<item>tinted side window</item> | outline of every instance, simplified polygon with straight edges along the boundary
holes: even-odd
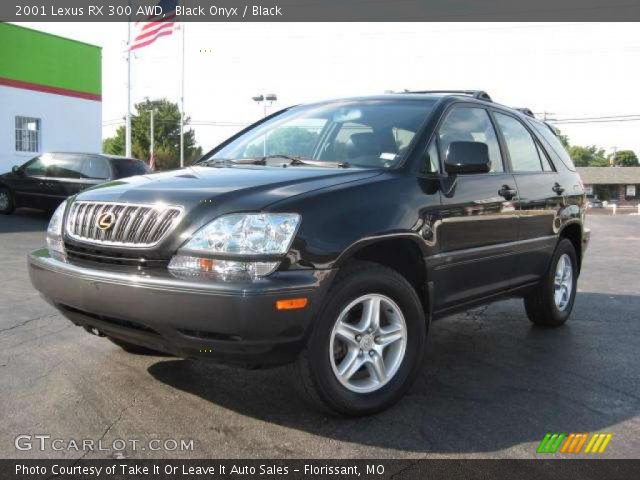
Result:
[[[555,154],[556,154],[569,170],[575,171],[575,167],[569,154],[555,134],[551,131],[550,127],[546,124],[530,118],[529,122],[538,134],[540,134],[549,145]]]
[[[83,157],[74,155],[55,155],[50,165],[48,165],[46,173],[47,177],[66,178],[70,178],[74,179],[83,177],[81,171],[82,169]]]
[[[111,162],[115,174],[114,178],[124,178],[137,175],[144,175],[150,171],[147,165],[143,162],[139,160],[131,159],[118,159]]]
[[[496,134],[486,109],[475,107],[456,107],[448,114],[439,131],[439,138],[441,151],[445,158],[450,144],[455,141],[464,141],[481,142],[487,145],[491,162],[491,172],[500,172],[504,171],[500,150]]]
[[[91,179],[100,179],[105,180],[110,178],[111,173],[107,162],[105,159],[98,157],[88,157],[84,159],[82,167],[82,173],[83,177]]]
[[[513,171],[518,172],[542,171],[542,166],[536,143],[526,128],[516,119],[507,115],[496,113],[496,120],[505,140],[508,149]]]
[[[30,176],[44,176],[46,171],[46,165],[44,161],[43,161],[41,157],[36,157],[25,164],[23,168],[25,175]]]

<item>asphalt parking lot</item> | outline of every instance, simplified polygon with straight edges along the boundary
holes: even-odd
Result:
[[[45,434],[54,438],[103,440],[103,445],[111,445],[114,439],[194,439],[193,451],[171,452],[125,449],[121,454],[128,458],[165,457],[290,458],[391,458],[448,457],[531,458],[546,432],[606,432],[614,434],[603,458],[640,458],[640,216],[589,216],[592,239],[579,283],[579,293],[573,316],[564,327],[552,331],[533,327],[526,318],[521,300],[508,300],[444,319],[432,324],[423,373],[407,396],[394,408],[373,417],[358,419],[333,418],[311,409],[295,393],[285,369],[247,371],[181,359],[130,355],[104,339],[91,336],[56,313],[30,286],[24,255],[43,244],[47,218],[37,212],[21,211],[0,220],[0,458],[86,458],[119,456],[112,450],[84,453],[73,450],[19,451],[14,447],[15,436]]]

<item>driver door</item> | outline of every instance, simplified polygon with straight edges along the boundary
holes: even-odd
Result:
[[[481,107],[463,104],[450,110],[439,128],[437,139],[441,158],[445,161],[449,145],[454,141],[479,142],[487,144],[491,165],[490,173],[458,174],[449,174],[442,187],[442,211],[438,232],[440,248],[434,268],[435,308],[440,310],[485,298],[509,288],[515,261],[514,250],[517,239],[517,194],[513,175],[506,171],[496,132],[487,110]]]
[[[46,193],[46,184],[47,180],[46,176],[47,164],[41,156],[38,156],[29,161],[20,168],[13,179],[13,185],[14,195],[17,207],[27,207],[41,209],[46,207],[45,203]]]

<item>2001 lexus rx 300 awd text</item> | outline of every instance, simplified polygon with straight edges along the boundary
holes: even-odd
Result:
[[[523,296],[527,317],[537,325],[555,327],[564,324],[573,309],[578,275],[590,232],[584,228],[585,191],[570,159],[552,129],[529,113],[493,103],[485,92],[421,92],[339,100],[289,108],[258,122],[221,144],[193,166],[177,171],[143,175],[96,186],[68,199],[53,215],[47,232],[47,247],[29,255],[30,276],[35,287],[72,322],[133,352],[146,349],[243,365],[264,366],[291,363],[310,399],[336,412],[355,416],[380,411],[400,399],[420,372],[428,327],[433,319],[505,296]]]

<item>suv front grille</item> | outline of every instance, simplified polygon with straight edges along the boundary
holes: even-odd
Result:
[[[140,205],[136,204],[105,202],[77,201],[73,203],[67,216],[66,227],[66,232],[69,237],[77,241],[95,244],[130,247],[150,247],[160,242],[177,224],[182,214],[182,208],[173,206]],[[111,222],[108,228],[99,228],[98,221],[107,218]]]

